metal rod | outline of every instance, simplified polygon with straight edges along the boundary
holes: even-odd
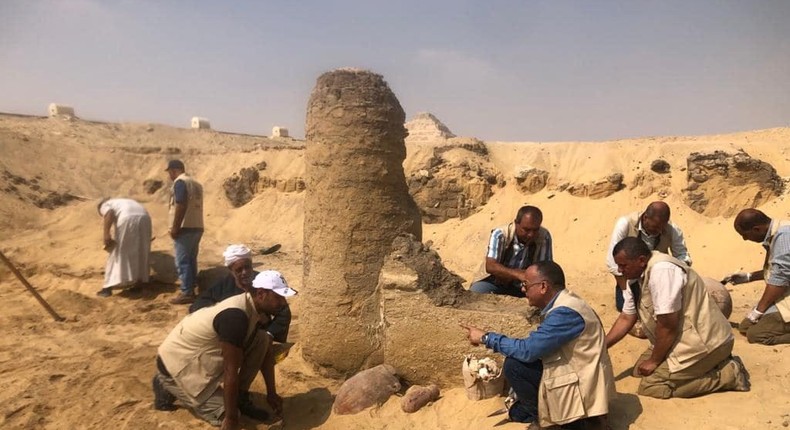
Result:
[[[16,276],[24,285],[34,296],[38,301],[49,313],[56,321],[61,322],[65,320],[65,319],[56,313],[56,312],[40,295],[25,278],[7,258],[0,250],[0,257],[4,262]]]

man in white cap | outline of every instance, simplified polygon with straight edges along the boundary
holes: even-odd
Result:
[[[252,280],[260,273],[252,269],[252,251],[246,246],[242,244],[234,244],[227,247],[223,254],[225,266],[228,267],[230,273],[216,282],[208,289],[202,292],[189,309],[190,313],[202,308],[212,306],[230,297],[252,291]],[[273,369],[276,357],[287,354],[288,345],[284,345],[287,341],[292,315],[287,302],[277,313],[266,318],[262,318],[258,326],[260,335],[264,334],[277,343],[268,349],[261,368],[261,372],[267,387],[267,392],[277,404],[281,402],[276,394],[276,387]],[[249,397],[249,392],[242,392],[241,395],[244,399]]]
[[[158,350],[157,365],[158,373],[153,377],[154,405],[157,410],[173,410],[176,399],[188,407],[197,415],[213,425],[228,429],[237,428],[240,414],[262,421],[268,420],[268,412],[254,405],[249,397],[249,388],[259,370],[266,376],[269,372],[273,375],[273,358],[268,370],[264,362],[271,345],[271,337],[258,329],[259,323],[267,321],[287,305],[286,298],[295,295],[296,291],[290,288],[280,273],[271,269],[258,274],[254,279],[250,291],[232,296],[214,305],[200,309],[186,316],[169,334]],[[277,414],[281,413],[282,400],[276,393],[272,375],[271,384],[267,378],[267,401]]]

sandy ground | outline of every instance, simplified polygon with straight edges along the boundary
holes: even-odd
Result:
[[[162,412],[153,411],[150,385],[156,348],[187,309],[166,303],[176,292],[171,243],[166,234],[166,189],[147,195],[142,188],[143,179],[165,179],[164,160],[176,156],[186,161],[187,171],[203,183],[206,193],[206,230],[199,257],[203,284],[222,271],[221,252],[228,243],[244,242],[255,248],[282,243],[281,252],[254,258],[257,267],[281,270],[294,288],[302,288],[303,194],[265,190],[240,209],[231,208],[222,191],[222,180],[240,169],[266,160],[266,175],[280,180],[303,176],[304,168],[300,143],[144,124],[104,124],[0,115],[0,169],[26,180],[10,191],[7,176],[0,188],[0,248],[66,321],[55,323],[5,266],[0,269],[0,326],[5,334],[0,340],[0,418],[2,428],[58,429],[129,428],[192,429],[211,428],[185,410]],[[781,177],[790,177],[790,129],[775,129],[715,136],[631,139],[609,142],[489,142],[492,162],[508,179],[519,166],[530,165],[548,170],[553,177],[572,182],[586,182],[620,171],[628,183],[655,158],[665,158],[673,168],[667,201],[673,210],[672,219],[684,229],[696,271],[716,279],[736,270],[761,268],[763,252],[758,244],[743,242],[732,228],[732,218],[708,218],[693,211],[681,200],[686,174],[680,170],[690,152],[741,149],[773,165]],[[469,218],[424,226],[424,241],[431,240],[448,268],[468,279],[482,258],[490,228],[509,220],[524,202],[543,208],[546,226],[555,238],[555,259],[566,269],[569,288],[586,298],[608,327],[616,318],[612,295],[613,281],[603,265],[611,229],[618,216],[644,207],[655,195],[640,199],[635,191],[624,189],[605,199],[593,200],[549,190],[526,196],[510,184],[496,191],[490,202]],[[626,375],[647,343],[630,337],[611,350],[619,392],[610,414],[613,429],[780,429],[790,423],[790,347],[750,345],[738,335],[735,348],[751,372],[752,390],[747,393],[725,392],[694,399],[657,400],[634,395],[639,380]],[[244,429],[286,428],[363,429],[490,429],[502,418],[486,416],[503,405],[501,397],[472,403],[461,388],[445,389],[438,401],[414,414],[402,413],[397,396],[380,406],[352,416],[337,416],[331,412],[332,399],[341,382],[321,377],[299,356],[299,299],[292,300],[295,317],[291,338],[298,343],[290,357],[277,367],[279,392],[285,399],[285,420],[272,425],[244,421]],[[94,206],[101,196],[129,196],[145,204],[155,221],[151,268],[156,281],[141,293],[97,297],[106,255],[101,249],[101,223]],[[730,288],[734,304],[733,321],[739,321],[757,299],[763,286],[756,283]],[[80,199],[54,209],[40,209],[32,204],[33,197],[49,192],[70,193]],[[760,208],[777,219],[790,217],[787,193]],[[406,168],[419,163],[425,149],[410,145]],[[263,404],[261,379],[252,387]],[[460,329],[457,338],[436,341],[465,342]],[[709,198],[725,203],[727,192]],[[516,429],[524,426],[510,423],[495,428]]]

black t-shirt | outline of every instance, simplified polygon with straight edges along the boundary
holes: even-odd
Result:
[[[218,313],[213,320],[213,328],[217,333],[220,341],[229,343],[242,349],[247,332],[249,318],[243,310],[236,308],[229,308]]]

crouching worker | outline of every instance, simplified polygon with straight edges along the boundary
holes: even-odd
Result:
[[[242,244],[234,244],[227,247],[223,254],[225,265],[229,270],[228,274],[220,279],[209,288],[201,292],[189,309],[190,314],[202,308],[212,306],[230,297],[253,291],[253,279],[260,273],[252,269],[252,251],[246,246]],[[282,400],[276,390],[274,364],[286,356],[292,344],[286,343],[292,317],[289,305],[287,303],[274,314],[261,315],[258,325],[259,334],[271,337],[274,342],[268,349],[261,368],[261,373],[266,384],[267,400],[276,413],[281,414]],[[249,397],[249,392],[241,392],[241,397],[243,401]]]
[[[273,386],[274,360],[265,362],[271,343],[271,337],[258,328],[260,320],[266,321],[287,305],[286,298],[297,293],[287,285],[280,272],[270,270],[259,273],[253,281],[250,292],[232,296],[212,306],[200,309],[188,315],[172,330],[158,350],[157,365],[158,371],[153,380],[156,410],[173,410],[176,399],[210,424],[227,429],[237,429],[240,414],[262,421],[268,420],[268,412],[253,405],[248,391],[259,370],[266,376],[271,374]],[[267,397],[268,402],[277,414],[281,412],[282,400],[276,395]],[[267,379],[267,390],[270,384]]]
[[[627,289],[622,312],[606,336],[606,343],[609,348],[619,342],[638,320],[642,320],[644,330],[651,345],[638,360],[634,369],[634,376],[642,377],[637,394],[661,399],[694,397],[720,391],[750,391],[749,375],[740,358],[732,355],[734,339],[729,323],[705,289],[704,281],[685,263],[675,258],[657,251],[651,251],[640,238],[626,237],[616,244],[612,252],[620,272],[628,279],[639,279],[640,297],[635,300]]]
[[[530,305],[540,309],[542,323],[524,339],[510,338],[498,333],[484,331],[474,327],[462,325],[472,345],[482,345],[505,356],[503,372],[517,399],[511,405],[508,400],[510,420],[530,423],[529,430],[557,426],[564,429],[583,430],[603,430],[608,428],[608,404],[615,392],[611,362],[605,344],[605,334],[599,317],[585,301],[565,288],[565,277],[560,265],[550,261],[541,261],[528,266],[521,288]]]

